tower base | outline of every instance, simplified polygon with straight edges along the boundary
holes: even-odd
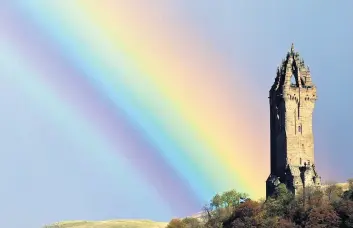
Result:
[[[314,165],[308,166],[310,165],[298,166],[288,165],[284,173],[285,175],[281,178],[271,173],[266,182],[266,198],[267,198],[273,195],[276,189],[281,183],[285,184],[288,190],[294,194],[298,194],[299,190],[303,190],[306,188],[316,188],[321,189],[321,177],[318,175]]]

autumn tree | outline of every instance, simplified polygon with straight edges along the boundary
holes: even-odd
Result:
[[[166,228],[185,228],[187,227],[186,224],[185,225],[181,219],[172,219],[169,223]]]
[[[261,219],[260,211],[261,213],[261,204],[255,201],[253,201],[249,200],[237,206],[234,210],[232,214],[223,224],[224,227],[258,227]]]
[[[190,228],[233,228],[237,227],[282,228],[317,227],[337,227],[344,228],[353,227],[353,182],[349,182],[351,188],[343,194],[342,188],[336,185],[329,185],[324,189],[320,189],[316,186],[303,188],[303,191],[298,191],[296,195],[287,189],[286,185],[280,184],[275,190],[273,196],[268,198],[264,201],[253,201],[249,199],[243,201],[248,195],[239,193],[234,190],[228,191],[220,194],[216,194],[204,208],[204,223],[200,223],[195,220],[186,219],[179,221],[173,221],[173,225],[167,228],[177,227]]]
[[[277,223],[276,225],[278,226],[274,228],[296,228],[300,226],[298,226],[293,222],[291,220],[287,219],[280,218]]]
[[[305,220],[305,227],[313,227],[332,228],[339,227],[341,220],[340,218],[332,206],[328,204],[327,204],[316,207],[311,207],[307,212],[307,216]]]
[[[347,228],[349,227],[353,227],[353,201],[347,200],[342,200],[335,205],[335,209],[342,221],[341,227]]]
[[[185,228],[202,228],[202,225],[200,221],[196,218],[190,217],[186,217],[188,218],[185,218],[181,221],[185,224]]]

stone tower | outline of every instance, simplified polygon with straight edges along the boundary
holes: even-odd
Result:
[[[291,48],[281,65],[277,69],[277,74],[274,83],[269,91],[270,117],[271,173],[266,182],[266,193],[267,197],[273,194],[275,187],[281,183],[285,184],[289,190],[295,193],[300,189],[310,186],[321,187],[321,179],[316,172],[314,164],[314,141],[312,127],[312,119],[315,103],[317,99],[316,91],[316,87],[313,83],[310,73],[309,67],[305,66],[303,61],[298,52],[295,52],[293,43]]]

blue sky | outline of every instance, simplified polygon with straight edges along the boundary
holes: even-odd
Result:
[[[268,91],[274,80],[276,68],[289,50],[292,42],[311,69],[313,79],[318,88],[318,99],[314,113],[315,158],[319,171],[325,166],[332,166],[338,172],[324,178],[340,181],[344,181],[348,178],[353,176],[353,167],[351,163],[353,156],[353,135],[350,131],[353,127],[353,121],[349,119],[353,114],[353,92],[351,88],[353,81],[353,17],[351,13],[353,9],[353,2],[347,1],[334,2],[330,1],[297,1],[293,2],[285,1],[204,1],[191,1],[186,5],[181,4],[180,8],[188,12],[190,23],[195,23],[195,28],[204,34],[205,39],[212,40],[216,49],[226,55],[229,64],[247,66],[248,75],[257,75],[256,80],[250,79],[255,84],[248,90],[253,90],[259,97],[256,104],[261,104],[260,110],[268,109],[268,102],[267,97]],[[320,153],[325,153],[321,157]]]

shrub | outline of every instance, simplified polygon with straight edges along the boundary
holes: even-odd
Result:
[[[186,228],[186,224],[183,223],[182,220],[178,219],[172,219],[169,223],[166,228]]]

